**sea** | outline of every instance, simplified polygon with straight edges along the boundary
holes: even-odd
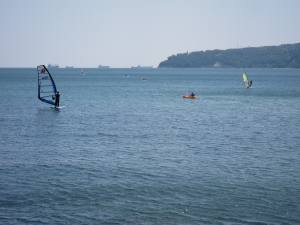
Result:
[[[300,69],[145,69],[141,68],[131,69],[49,69],[61,94],[61,110],[56,110],[37,99],[37,68],[1,68],[0,73],[0,225],[30,224],[79,225],[107,224],[116,225],[207,225],[300,225]],[[246,90],[242,81],[242,74],[246,70],[254,85]],[[183,99],[182,96],[191,91],[198,95],[196,100]]]

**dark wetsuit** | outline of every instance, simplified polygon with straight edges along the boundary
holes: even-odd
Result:
[[[248,86],[251,87],[252,85],[252,79],[251,81],[250,79],[249,84]]]
[[[58,91],[55,95],[55,107],[59,107],[60,99],[60,95]]]

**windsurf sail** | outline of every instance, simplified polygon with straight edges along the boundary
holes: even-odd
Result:
[[[248,76],[244,71],[243,76],[243,80],[246,88],[250,88],[252,84],[252,80],[249,80]]]
[[[243,80],[244,82],[248,82],[249,78],[248,80],[248,75],[245,73],[243,73]]]
[[[55,83],[50,73],[46,67],[44,66],[46,65],[39,65],[38,67],[37,65],[38,79],[38,98],[43,102],[53,105],[55,105],[55,98],[57,91]]]

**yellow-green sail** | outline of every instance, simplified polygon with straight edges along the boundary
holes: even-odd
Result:
[[[249,80],[248,77],[249,76],[245,73],[243,73],[243,81],[246,82]]]

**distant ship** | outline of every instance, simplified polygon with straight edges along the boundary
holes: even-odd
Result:
[[[59,68],[59,65],[57,64],[49,64],[48,63],[47,68]]]
[[[99,65],[98,68],[101,69],[109,69],[111,67],[107,66]]]
[[[143,66],[137,65],[139,66],[132,66],[131,69],[153,69],[153,66]]]

